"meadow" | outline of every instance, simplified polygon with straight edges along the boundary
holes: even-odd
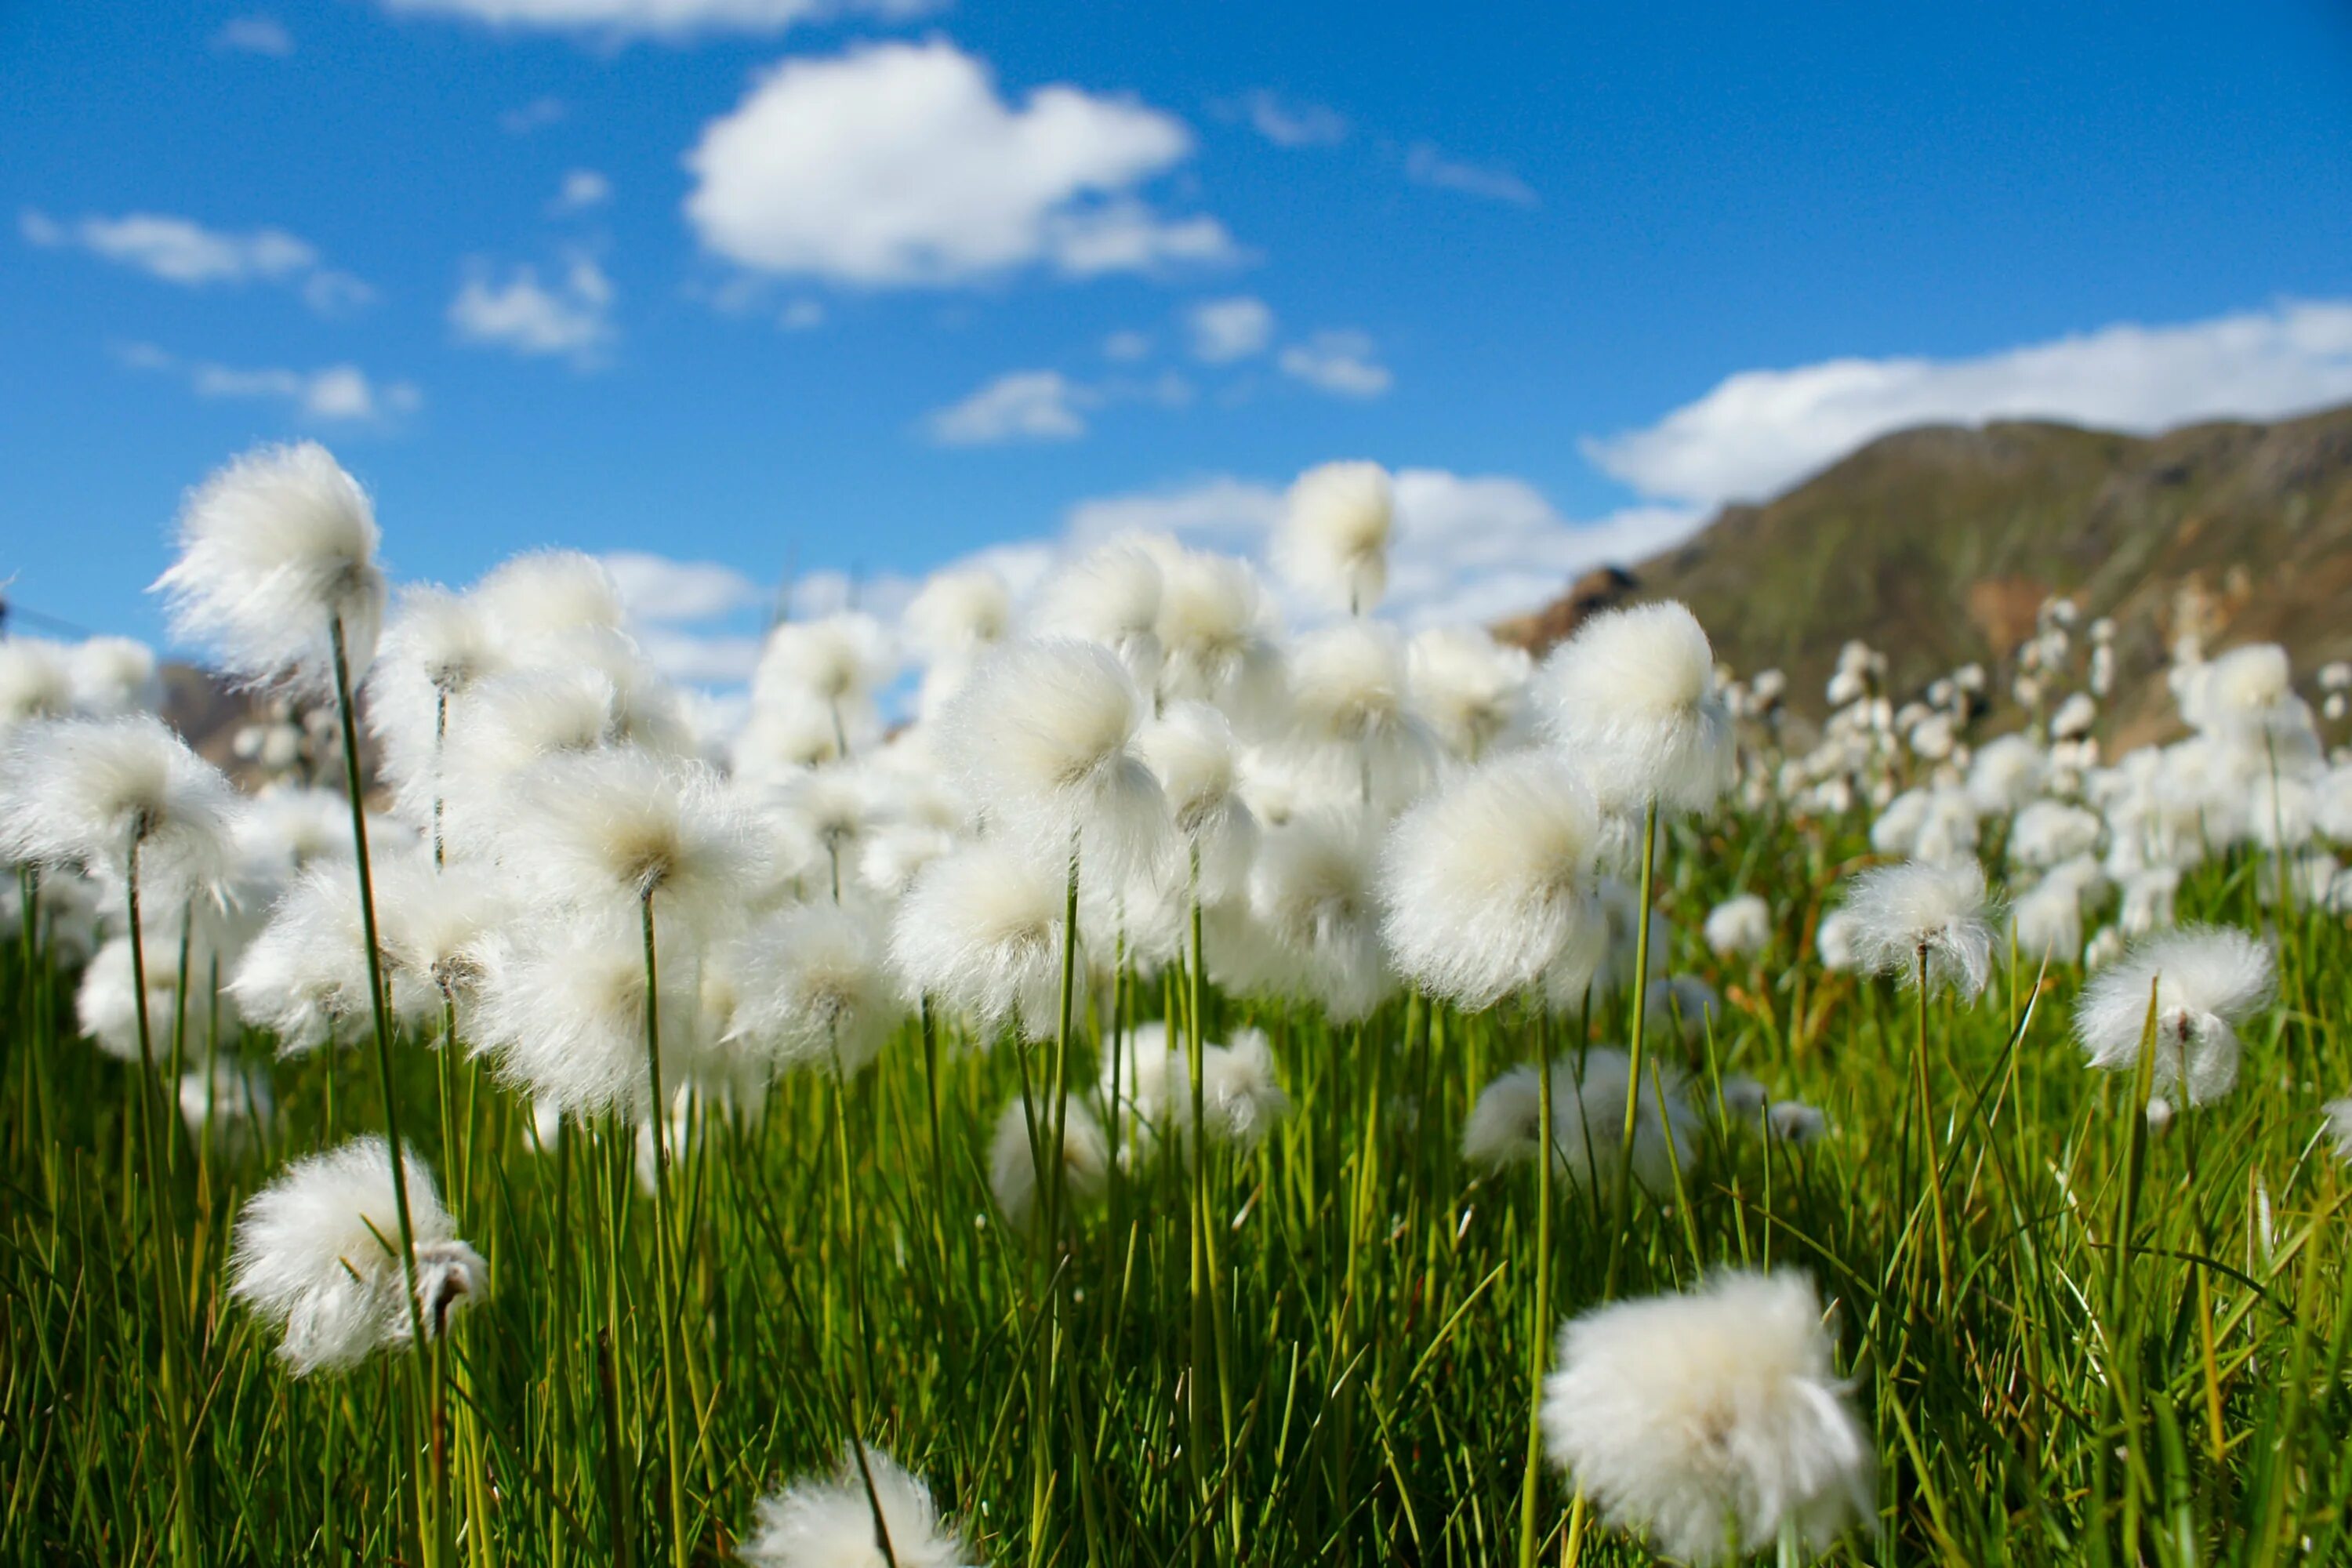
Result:
[[[2113,637],[2057,600],[2008,667],[1889,693],[1870,649],[1848,650],[1822,727],[1784,716],[1776,676],[1731,679],[1669,615],[1600,622],[1539,665],[1468,628],[1407,637],[1374,621],[1388,520],[1385,478],[1346,465],[1302,478],[1276,570],[1328,600],[1328,622],[1286,633],[1248,567],[1158,540],[1114,544],[1023,600],[976,573],[940,578],[893,627],[854,614],[776,628],[743,725],[720,737],[642,659],[610,581],[584,556],[525,557],[463,595],[384,584],[365,497],[318,447],[252,455],[192,493],[167,590],[182,634],[319,721],[251,739],[269,787],[242,795],[146,718],[152,668],[134,650],[0,643],[0,856],[15,863],[0,1002],[0,1422],[6,1560],[27,1563],[781,1564],[1633,1563],[1702,1557],[1880,1565],[2352,1562],[2352,1324],[2336,1095],[2352,1091],[2352,885],[2327,852],[2352,832],[2337,672],[2296,679],[2278,650],[2175,649],[2185,739],[2117,757],[2096,744]],[[358,810],[362,732],[379,768]]]

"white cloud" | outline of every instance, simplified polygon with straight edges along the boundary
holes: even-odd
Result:
[[[1275,313],[1263,300],[1248,295],[1204,301],[1193,307],[1187,316],[1192,354],[1206,363],[1226,363],[1263,353],[1272,339],[1275,326]]]
[[[611,183],[605,175],[595,170],[581,168],[569,171],[562,179],[556,196],[550,205],[550,213],[560,217],[593,209],[609,202],[613,194]]]
[[[561,121],[568,116],[568,105],[562,99],[550,95],[543,95],[500,114],[501,128],[512,135],[524,135]]]
[[[1539,196],[1527,183],[1507,171],[1477,165],[1450,158],[1431,144],[1419,142],[1408,151],[1404,170],[1407,179],[1435,188],[1528,207],[1539,205]]]
[[[712,562],[682,562],[644,552],[625,551],[607,553],[601,558],[615,580],[630,615],[643,624],[668,624],[714,619],[760,603],[763,591],[747,576],[733,568]]]
[[[574,258],[552,285],[541,285],[536,268],[518,265],[502,283],[479,271],[467,279],[449,307],[448,319],[465,342],[502,346],[527,356],[564,355],[582,366],[592,364],[614,335],[609,315],[614,293],[608,279],[590,258]]]
[[[1148,357],[1152,350],[1152,338],[1147,333],[1132,329],[1116,331],[1107,335],[1102,343],[1102,353],[1106,358],[1117,363],[1132,363]]]
[[[2352,301],[2299,302],[2167,328],[2125,324],[1964,360],[1843,358],[1790,369],[1741,372],[1650,426],[1584,443],[1587,455],[1605,471],[1648,495],[1696,503],[1766,498],[1870,438],[1920,423],[2040,417],[2144,433],[2215,416],[2270,418],[2352,399]]]
[[[230,18],[215,36],[212,46],[218,51],[256,54],[278,58],[289,57],[295,52],[295,42],[289,31],[275,18],[265,15],[253,15]]]
[[[1015,371],[997,377],[961,400],[934,412],[925,422],[931,439],[945,446],[994,445],[1019,440],[1058,440],[1076,438],[1088,428],[1081,408],[1093,401],[1093,395],[1055,370]]]
[[[1268,142],[1286,148],[1335,144],[1345,139],[1349,129],[1346,119],[1328,107],[1305,102],[1286,102],[1269,90],[1258,90],[1248,95],[1242,107],[1252,126]]]
[[[1378,362],[1375,346],[1368,334],[1350,330],[1318,332],[1307,342],[1285,347],[1277,360],[1280,369],[1286,374],[1332,395],[1360,398],[1376,397],[1385,393],[1394,382],[1391,373]]]
[[[466,19],[505,29],[582,32],[611,37],[648,37],[676,38],[708,33],[776,33],[796,25],[857,14],[891,21],[919,16],[933,7],[927,0],[381,0],[390,11]]]
[[[823,301],[804,297],[791,300],[779,312],[778,324],[786,331],[800,331],[812,330],[824,323],[827,313]]]
[[[1064,84],[1038,88],[1016,107],[1001,97],[985,65],[944,39],[866,45],[837,57],[790,58],[761,76],[736,109],[707,124],[686,161],[694,181],[685,211],[704,246],[747,268],[876,287],[950,286],[1042,263],[1066,276],[1161,269],[1172,264],[1228,261],[1237,254],[1230,236],[1213,217],[1167,218],[1135,192],[1190,156],[1193,139],[1183,122],[1126,96],[1095,95]]]
[[[748,682],[757,667],[763,642],[761,637],[744,634],[697,634],[667,627],[640,627],[635,631],[635,639],[648,661],[668,679],[697,685],[730,686]]]
[[[1397,513],[1389,595],[1382,612],[1409,626],[1486,622],[1548,604],[1578,574],[1603,563],[1632,563],[1677,542],[1703,523],[1697,509],[1636,506],[1589,523],[1568,521],[1531,483],[1510,476],[1461,476],[1444,469],[1404,468],[1395,474]],[[1219,475],[1169,490],[1091,499],[1069,509],[1061,544],[1067,552],[1082,552],[1125,531],[1165,531],[1190,544],[1265,561],[1267,542],[1285,510],[1282,486]],[[1321,609],[1300,600],[1284,605],[1294,622],[1320,618]]]
[[[205,361],[188,361],[152,344],[133,343],[117,348],[117,357],[133,368],[169,374],[184,381],[198,396],[212,399],[280,401],[301,418],[317,423],[366,424],[383,422],[417,410],[424,405],[421,391],[409,381],[375,382],[358,367],[346,363],[308,372],[278,367],[240,368]]]
[[[132,212],[115,218],[91,215],[68,224],[28,207],[19,214],[19,232],[26,242],[41,248],[76,248],[172,284],[190,288],[260,283],[298,287],[313,309],[326,314],[367,302],[374,295],[360,279],[324,267],[316,247],[286,230],[267,226],[242,233],[211,229],[189,218],[167,215]]]

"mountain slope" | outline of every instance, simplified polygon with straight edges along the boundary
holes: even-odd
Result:
[[[1706,625],[1719,657],[1741,671],[1782,668],[1798,710],[1814,713],[1840,645],[1858,637],[1889,655],[1891,689],[1899,696],[1971,659],[1996,665],[2032,629],[2035,608],[2053,592],[2075,595],[2085,616],[2117,619],[2121,674],[2113,715],[2126,731],[2153,733],[2170,710],[2158,677],[2172,637],[2194,629],[2210,649],[2259,639],[2285,642],[2302,672],[2352,654],[2352,407],[2270,425],[2209,423],[2147,438],[2039,422],[1919,427],[1874,440],[1763,506],[1728,506],[1692,541],[1633,568],[1622,588],[1598,574],[1580,580],[1559,604],[1496,629],[1538,648],[1567,634],[1590,609],[1629,599],[1681,598]]]

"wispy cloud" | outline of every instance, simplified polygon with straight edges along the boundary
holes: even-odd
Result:
[[[569,107],[562,99],[551,95],[543,95],[501,113],[499,120],[500,126],[508,134],[521,136],[560,122],[569,116]]]
[[[380,0],[387,10],[469,21],[509,31],[570,32],[614,40],[651,37],[675,40],[709,34],[769,34],[803,25],[862,15],[884,21],[904,20],[936,9],[935,0]]]
[[[1413,183],[1475,197],[1532,208],[1540,205],[1540,198],[1533,188],[1511,172],[1451,158],[1428,142],[1414,144],[1406,153],[1404,174]]]
[[[373,290],[358,277],[326,267],[316,247],[284,229],[268,226],[242,232],[214,229],[184,216],[135,212],[113,217],[92,215],[68,222],[29,206],[19,213],[19,233],[28,244],[46,249],[76,249],[168,283],[190,289],[259,284],[292,287],[319,313],[331,314],[366,303],[373,298]]]
[[[1239,107],[1250,125],[1267,142],[1286,148],[1335,144],[1346,139],[1349,128],[1346,119],[1331,108],[1314,103],[1286,100],[1271,90],[1258,89],[1245,96]]]
[[[1372,398],[1385,394],[1393,384],[1393,375],[1379,360],[1376,348],[1369,334],[1353,329],[1319,331],[1306,341],[1285,347],[1277,358],[1278,367],[1286,374],[1330,395],[1356,398]]]
[[[1202,301],[1188,310],[1186,321],[1193,357],[1208,363],[1228,363],[1264,353],[1273,337],[1276,322],[1274,311],[1262,299],[1241,296]]]
[[[1742,371],[1651,426],[1585,442],[1584,451],[1601,468],[1645,494],[1691,503],[1763,499],[1874,437],[1919,423],[1973,423],[1994,418],[2046,418],[2146,433],[2200,419],[2235,416],[2268,419],[2352,399],[2352,300],[2291,303],[2173,326],[2123,324],[1969,358],[1840,358],[1787,369]]]
[[[341,363],[309,371],[280,367],[237,367],[209,361],[184,358],[147,342],[118,346],[115,356],[129,367],[172,376],[205,399],[276,401],[305,421],[325,424],[377,424],[422,408],[423,394],[413,383],[403,380],[379,383],[355,365]]]
[[[278,58],[289,58],[296,50],[295,39],[286,26],[272,16],[257,14],[229,18],[214,36],[213,47],[224,53],[244,53]]]
[[[946,446],[989,446],[1012,442],[1069,440],[1085,435],[1088,427],[1083,410],[1095,403],[1094,394],[1055,369],[1010,372],[991,381],[965,397],[931,414],[924,423],[932,441]]]
[[[538,269],[527,264],[515,267],[500,279],[480,266],[465,280],[448,310],[448,318],[462,342],[499,347],[528,357],[562,356],[583,369],[596,364],[616,334],[610,319],[614,292],[609,279],[592,258],[575,256],[551,281],[542,284]]]
[[[595,169],[577,168],[568,172],[560,184],[557,195],[549,205],[550,216],[572,216],[604,205],[612,199],[613,188],[609,178]]]

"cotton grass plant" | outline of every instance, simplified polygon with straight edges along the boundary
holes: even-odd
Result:
[[[2273,650],[2176,648],[2180,738],[2115,756],[2099,749],[2141,638],[2053,601],[2021,647],[1904,690],[1878,649],[1841,654],[1815,732],[1774,670],[1732,677],[1679,605],[1594,619],[1539,668],[1475,627],[1395,628],[1378,616],[1396,498],[1369,465],[1304,476],[1273,552],[1296,631],[1247,562],[1155,536],[1100,540],[1032,595],[963,567],[922,588],[905,617],[788,620],[767,638],[740,731],[715,738],[635,642],[611,573],[563,551],[388,598],[364,492],[314,447],[239,461],[192,496],[167,586],[191,635],[297,738],[269,793],[240,797],[151,719],[152,658],[135,647],[1,644],[1,1115],[5,1543],[26,1561],[882,1564],[1375,1562],[2277,1563],[2346,1553],[2344,1210],[2346,766],[2318,685]]]

